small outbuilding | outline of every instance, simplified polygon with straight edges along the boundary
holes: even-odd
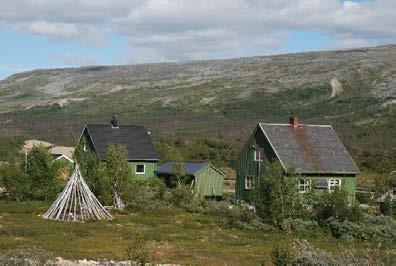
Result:
[[[212,165],[208,163],[181,163],[182,174],[186,176],[186,181],[197,194],[204,197],[208,197],[221,198],[223,195],[223,185],[224,173],[216,168]],[[158,167],[156,171],[155,171],[158,177],[163,179],[168,187],[171,187],[175,185],[174,178],[177,170],[174,162],[166,162]]]

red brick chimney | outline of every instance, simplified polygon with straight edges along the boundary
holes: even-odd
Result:
[[[289,123],[293,128],[297,128],[299,123],[298,118],[294,116],[291,116],[289,119]]]

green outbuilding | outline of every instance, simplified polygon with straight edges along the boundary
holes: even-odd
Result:
[[[180,163],[183,170],[181,170],[182,174],[187,177],[185,183],[189,184],[194,191],[194,192],[203,197],[217,198],[221,198],[223,195],[223,187],[224,173],[219,170],[212,165],[208,163]],[[175,162],[165,162],[155,171],[158,177],[164,180],[164,181],[168,187],[174,187],[176,184],[174,177],[175,177]]]
[[[342,188],[346,190],[350,203],[355,199],[356,175],[360,172],[352,158],[330,125],[317,125],[299,124],[296,117],[291,117],[289,123],[285,124],[259,123],[254,130],[240,154],[235,166],[237,177],[235,191],[237,199],[249,202],[252,198],[252,193],[255,181],[258,177],[262,176],[267,166],[271,163],[277,161],[282,165],[285,174],[290,176],[293,175],[299,177],[298,191],[301,193],[309,193],[315,191],[320,193],[329,192]]]
[[[117,119],[114,115],[110,124],[86,124],[80,137],[79,142],[85,152],[94,152],[100,160],[104,160],[107,149],[110,145],[121,145],[125,147],[127,152],[127,160],[131,168],[133,176],[140,180],[145,180],[156,176],[154,172],[157,168],[157,164],[159,157],[150,138],[149,133],[145,127],[133,125],[119,125]]]

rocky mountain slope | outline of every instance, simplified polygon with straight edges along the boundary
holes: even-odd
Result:
[[[303,122],[332,123],[347,144],[354,148],[367,147],[385,147],[392,134],[394,118],[393,109],[396,97],[396,44],[378,47],[338,51],[316,52],[220,60],[116,66],[101,66],[65,69],[37,70],[17,74],[0,81],[0,134],[21,134],[43,138],[63,144],[69,144],[74,141],[84,122],[107,122],[111,113],[118,113],[122,122],[145,124],[158,135],[178,132],[192,138],[205,136],[240,141],[244,139],[257,121],[286,122],[289,115],[299,115]]]

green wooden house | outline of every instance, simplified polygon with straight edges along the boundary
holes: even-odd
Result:
[[[224,174],[219,170],[212,165],[208,163],[182,163],[183,172],[187,177],[186,183],[199,195],[204,197],[221,198],[223,195],[223,184]],[[159,178],[163,179],[168,187],[174,187],[176,184],[174,179],[175,171],[173,162],[166,162],[157,168],[156,173]]]
[[[299,177],[298,191],[301,193],[308,193],[315,190],[319,192],[332,191],[336,189],[343,188],[347,191],[350,203],[355,199],[356,176],[360,171],[348,152],[330,125],[315,125],[299,124],[297,118],[291,117],[288,124],[259,123],[253,132],[240,154],[235,166],[237,176],[235,192],[237,199],[249,202],[252,198],[252,191],[256,178],[263,174],[268,163],[279,161],[283,168],[286,175],[295,175]]]
[[[113,118],[109,124],[86,124],[79,140],[79,145],[82,145],[85,152],[95,152],[100,160],[104,160],[107,148],[111,145],[122,145],[126,148],[127,154],[127,160],[132,170],[132,174],[139,180],[145,180],[155,176],[154,172],[157,168],[157,163],[159,159],[158,155],[150,138],[147,130],[145,127],[132,125],[119,125],[116,117],[114,115]]]

